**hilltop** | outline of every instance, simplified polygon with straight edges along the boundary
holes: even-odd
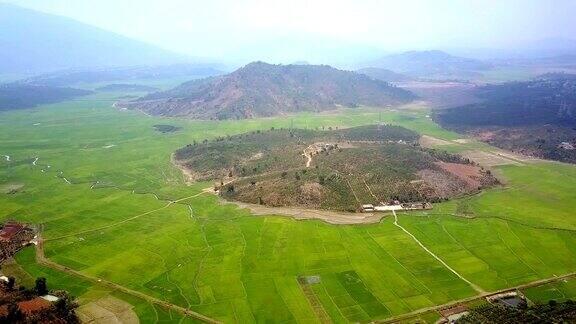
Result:
[[[388,125],[372,125],[337,130],[273,129],[220,138],[213,141],[196,142],[177,151],[174,156],[177,163],[186,170],[186,174],[195,180],[216,180],[221,189],[220,194],[227,199],[275,207],[290,206],[343,211],[356,211],[360,204],[387,202],[397,200],[408,203],[427,201],[439,201],[474,192],[481,188],[495,184],[496,180],[486,171],[459,156],[420,148],[417,144],[419,134],[401,127]]]
[[[416,97],[408,91],[397,88],[383,81],[375,80],[363,75],[348,71],[344,71],[323,65],[273,65],[261,62],[253,62],[227,75],[187,82],[173,89],[148,95],[133,102],[121,104],[125,107],[141,110],[153,115],[186,117],[198,119],[240,119],[271,116],[306,111],[318,111],[334,109],[340,107],[355,107],[359,105],[376,106],[381,107],[409,102]]]

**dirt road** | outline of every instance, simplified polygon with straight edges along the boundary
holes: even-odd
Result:
[[[394,217],[394,225],[410,236],[413,240],[429,254],[437,260],[449,270],[462,280],[469,284],[473,289],[480,293],[485,293],[485,291],[478,286],[468,280],[447,264],[439,257],[431,251],[425,246],[411,233],[398,223],[398,218],[396,212],[392,210]]]
[[[548,283],[560,281],[570,278],[576,277],[576,272],[572,272],[561,276],[537,280],[532,282],[495,291],[482,293],[478,295],[459,300],[454,301],[440,305],[428,307],[416,310],[412,312],[392,317],[381,321],[377,321],[377,323],[404,323],[413,318],[421,314],[431,311],[435,311],[450,308],[462,304],[482,299],[491,296],[511,291],[527,289],[528,288],[540,286]]]

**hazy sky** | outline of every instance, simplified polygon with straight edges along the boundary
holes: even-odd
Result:
[[[286,55],[290,57],[314,60],[314,54],[322,55],[331,49],[349,49],[354,56],[354,47],[357,52],[379,49],[387,50],[453,47],[504,47],[509,44],[546,38],[576,38],[576,0],[341,0],[102,0],[8,0],[18,5],[69,17],[176,51],[202,57],[221,57],[242,52],[246,55],[256,51],[273,55]]]

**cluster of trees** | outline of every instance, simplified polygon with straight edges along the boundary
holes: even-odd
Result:
[[[433,149],[427,148],[422,148],[423,151],[428,153],[438,160],[449,163],[466,164],[471,164],[475,165],[475,163],[469,159],[456,154],[453,154],[448,152],[444,150]]]
[[[457,322],[458,324],[493,323],[574,323],[576,320],[576,302],[569,300],[561,303],[552,300],[545,304],[539,304],[529,307],[524,304],[517,308],[513,308],[498,304],[488,304],[472,309],[469,314],[461,318]]]

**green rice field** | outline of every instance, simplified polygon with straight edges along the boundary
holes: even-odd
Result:
[[[92,277],[97,277],[175,305],[185,307],[222,322],[365,322],[379,320],[473,296],[480,293],[419,246],[415,240],[394,225],[392,216],[372,225],[332,225],[319,221],[299,221],[283,216],[255,216],[230,204],[222,204],[215,196],[201,192],[211,183],[184,184],[182,173],[170,163],[171,153],[193,141],[273,127],[344,127],[385,122],[404,126],[418,132],[446,140],[458,139],[460,135],[441,129],[428,118],[426,106],[381,113],[367,108],[325,114],[300,114],[295,116],[236,121],[194,121],[156,118],[113,108],[114,94],[98,95],[35,109],[0,113],[0,188],[19,188],[16,192],[0,191],[0,219],[18,220],[41,226],[47,259]],[[576,272],[576,220],[573,207],[576,202],[576,167],[550,162],[538,162],[498,167],[507,184],[476,195],[440,204],[430,211],[399,214],[399,223],[459,274],[486,292],[512,287],[538,280]],[[195,320],[130,294],[111,289],[91,281],[37,264],[34,249],[28,248],[19,253],[9,268],[24,284],[41,275],[47,278],[50,289],[66,289],[85,302],[107,293],[131,304],[142,323],[191,322]],[[525,292],[529,296],[569,298],[576,294],[573,281]],[[164,134],[153,129],[157,123],[182,127],[178,132]],[[421,322],[438,320],[434,312],[420,315]],[[491,148],[473,143],[460,145],[459,149]]]

